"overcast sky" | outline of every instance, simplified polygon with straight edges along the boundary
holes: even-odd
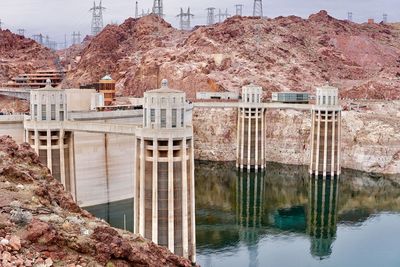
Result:
[[[93,5],[93,0],[0,0],[0,19],[2,23],[2,28],[8,28],[15,32],[20,28],[26,29],[26,37],[38,33],[48,34],[50,38],[59,42],[63,42],[65,33],[70,43],[72,31],[80,31],[83,36],[90,33],[91,17],[89,10]],[[305,17],[322,9],[326,10],[336,18],[345,19],[349,11],[353,12],[353,20],[357,22],[363,22],[372,17],[377,21],[381,21],[383,13],[387,13],[389,22],[400,21],[400,0],[263,0],[264,10],[264,15],[270,17],[293,15]],[[220,8],[224,10],[228,7],[228,13],[234,14],[234,4],[244,4],[243,15],[252,15],[253,0],[189,0],[185,1],[179,0],[164,0],[164,11],[166,18],[173,26],[178,27],[178,20],[177,15],[180,7],[186,8],[190,6],[194,15],[193,24],[206,24],[206,13],[205,8],[210,7]],[[103,5],[107,8],[104,12],[104,20],[105,24],[112,22],[122,23],[127,17],[134,17],[135,11],[135,0],[103,0]],[[139,14],[142,9],[151,9],[154,0],[139,0]]]

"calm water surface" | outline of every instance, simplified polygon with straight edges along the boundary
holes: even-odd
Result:
[[[232,163],[224,163],[196,162],[196,197],[197,255],[198,263],[202,266],[221,266],[238,267],[255,266],[288,267],[317,266],[350,267],[356,266],[371,267],[400,267],[400,177],[381,177],[353,171],[345,171],[339,179],[329,179],[325,181],[309,178],[306,167],[299,167],[275,164],[269,164],[266,173],[239,173]],[[89,208],[88,210],[119,228],[132,230],[133,200],[127,200]]]

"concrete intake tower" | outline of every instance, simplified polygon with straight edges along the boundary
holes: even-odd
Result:
[[[327,176],[336,176],[340,175],[341,171],[340,159],[341,155],[341,113],[342,109],[338,102],[338,89],[330,86],[325,86],[317,88],[316,99],[316,104],[312,108],[311,146],[310,166],[309,171],[311,175],[326,177]]]
[[[253,85],[249,85],[242,88],[242,100],[239,104],[238,116],[237,139],[237,155],[236,166],[242,170],[245,168],[248,172],[252,169],[256,170],[265,168],[265,114],[266,110],[262,105],[261,101],[262,93],[262,87]]]
[[[137,129],[135,141],[136,153],[134,161],[135,166],[134,175],[135,186],[134,203],[134,231],[160,245],[168,247],[170,251],[178,255],[186,257],[195,263],[195,241],[194,154],[193,129],[185,115],[186,106],[185,93],[168,88],[168,82],[163,79],[161,89],[144,92],[144,104],[143,127]]]

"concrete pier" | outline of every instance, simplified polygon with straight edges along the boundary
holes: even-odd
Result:
[[[340,159],[341,155],[341,113],[342,109],[338,102],[338,89],[334,87],[326,86],[317,88],[316,103],[312,108],[311,144],[310,168],[309,169],[310,174],[323,177],[340,175],[341,171]]]
[[[242,88],[242,100],[239,104],[237,136],[237,155],[236,166],[242,170],[246,168],[248,172],[252,169],[257,170],[265,168],[265,111],[266,111],[261,102],[262,92],[262,88],[254,85],[250,85]]]
[[[185,93],[168,88],[167,80],[164,80],[160,89],[144,92],[144,107],[143,126],[136,130],[135,146],[136,150],[134,162],[134,179],[135,183],[134,206],[134,231],[160,245],[168,247],[173,253],[189,258],[192,262],[196,262],[195,253],[195,235],[194,172],[193,130],[185,115]]]

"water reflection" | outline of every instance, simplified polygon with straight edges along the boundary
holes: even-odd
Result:
[[[307,232],[310,236],[311,240],[311,247],[310,251],[313,256],[320,259],[328,258],[332,252],[332,244],[336,238],[337,220],[338,190],[338,177],[328,177],[328,179],[324,179],[313,176],[310,177],[309,186],[308,213],[308,227]]]

